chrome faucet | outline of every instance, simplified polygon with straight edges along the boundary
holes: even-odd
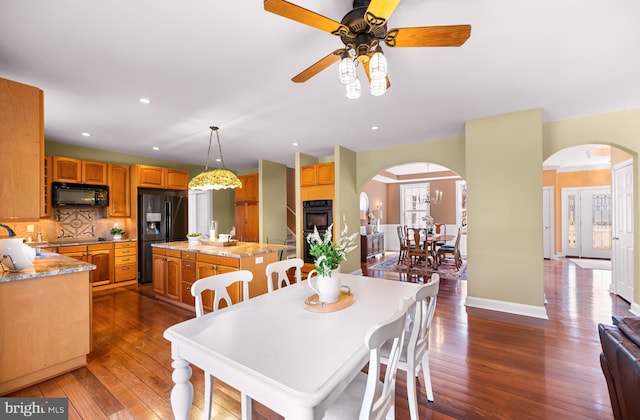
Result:
[[[8,231],[9,237],[15,237],[16,235],[14,231],[8,226],[5,224],[1,224],[0,222],[0,227],[2,227],[6,229]]]

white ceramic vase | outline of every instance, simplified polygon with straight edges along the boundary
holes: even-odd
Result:
[[[315,270],[310,271],[308,277],[308,284],[310,288],[318,294],[319,301],[323,303],[334,303],[338,301],[341,287],[341,283],[338,269],[333,269],[330,276],[324,276],[318,275],[317,271]]]
[[[11,270],[17,271],[32,267],[34,258],[36,254],[35,249],[23,243],[23,238],[2,239],[0,246],[2,262]]]

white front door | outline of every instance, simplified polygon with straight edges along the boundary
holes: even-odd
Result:
[[[554,246],[554,226],[553,221],[554,215],[553,210],[554,206],[553,195],[553,187],[543,187],[543,245],[544,249],[543,254],[543,258],[548,259],[552,257]]]
[[[634,251],[633,244],[634,235],[633,220],[633,165],[631,159],[614,167],[612,175],[613,183],[614,207],[612,269],[612,291],[629,302],[633,302],[634,280],[634,262],[633,255]]]
[[[586,187],[584,188],[563,188],[562,210],[563,214],[563,251],[566,256],[574,256],[584,258],[611,258],[612,240],[612,210],[611,189],[607,187]]]

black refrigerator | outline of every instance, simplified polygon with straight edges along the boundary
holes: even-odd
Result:
[[[147,283],[152,281],[152,251],[151,244],[160,242],[185,241],[188,230],[188,196],[187,191],[169,190],[138,189],[138,235],[140,283]]]

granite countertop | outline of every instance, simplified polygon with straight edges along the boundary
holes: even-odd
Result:
[[[238,242],[233,246],[224,246],[205,245],[201,244],[195,245],[191,244],[187,241],[156,243],[150,245],[154,247],[182,251],[191,251],[205,254],[230,257],[233,258],[240,258],[269,253],[278,252],[289,247],[285,245],[270,244],[247,242]]]
[[[94,270],[97,266],[55,253],[43,251],[39,251],[33,262],[33,267],[28,268],[20,271],[0,271],[0,283],[48,276]]]
[[[109,243],[116,243],[136,241],[138,239],[132,238],[127,238],[116,240],[111,239],[107,240],[97,240],[99,239],[92,240],[72,238],[67,238],[65,239],[58,240],[39,242],[26,242],[24,243],[34,248],[53,247],[60,247],[78,245],[87,245]]]

